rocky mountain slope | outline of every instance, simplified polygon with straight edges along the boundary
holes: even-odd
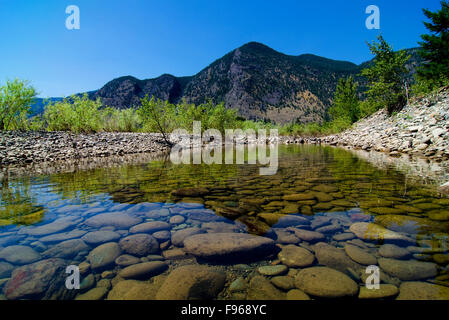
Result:
[[[339,78],[353,75],[360,83],[360,88],[363,89],[365,82],[359,75],[361,69],[371,62],[369,61],[360,65],[349,62],[333,60],[309,54],[295,56],[282,54],[260,43],[250,42],[230,52],[191,77],[176,77],[168,74],[152,79],[140,80],[130,76],[120,77],[109,82],[98,90],[89,92],[89,97],[93,99],[100,97],[105,105],[122,109],[139,105],[140,98],[148,95],[175,103],[185,99],[189,102],[198,104],[211,99],[214,103],[224,102],[226,107],[237,109],[240,116],[254,120],[264,119],[279,123],[297,121],[302,123],[323,121],[326,116],[326,111],[331,104],[333,95]],[[415,49],[408,49],[412,56],[409,66],[413,73],[420,60]]]

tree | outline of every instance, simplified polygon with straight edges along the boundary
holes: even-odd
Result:
[[[427,9],[423,9],[424,15],[432,22],[424,22],[425,27],[432,33],[421,35],[423,41],[419,42],[421,49],[419,53],[425,61],[422,67],[418,69],[418,74],[419,78],[426,80],[437,86],[443,85],[445,81],[449,80],[449,2],[445,0],[440,2],[441,4],[441,9],[435,12],[433,12]]]
[[[377,38],[379,42],[368,43],[371,54],[375,55],[374,62],[371,66],[362,70],[362,76],[366,77],[368,81],[368,89],[366,93],[368,97],[367,102],[371,107],[372,110],[377,110],[386,107],[389,113],[399,110],[406,104],[406,98],[404,77],[408,72],[405,66],[406,62],[411,58],[404,49],[394,53],[392,48],[384,39],[380,34]]]
[[[147,94],[145,97],[141,99],[141,106],[138,110],[139,115],[140,115],[144,125],[144,129],[153,132],[157,131],[162,134],[164,140],[167,145],[171,146],[172,144],[169,139],[168,135],[172,130],[176,129],[175,118],[176,120],[176,106],[167,102],[168,101],[155,100],[153,96],[150,100]]]
[[[0,87],[0,130],[22,129],[26,129],[31,106],[37,93],[35,89],[30,85],[28,81],[23,81],[16,79],[13,81],[8,80],[5,86]]]
[[[338,82],[334,97],[333,103],[329,110],[329,113],[334,121],[336,120],[345,121],[351,124],[355,122],[359,119],[360,115],[359,104],[359,99],[357,93],[357,83],[355,83],[353,78],[350,76],[347,78],[340,78]]]

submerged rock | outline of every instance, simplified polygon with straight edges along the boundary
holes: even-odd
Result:
[[[325,267],[312,267],[310,268],[302,269],[295,278],[295,283],[297,288],[312,296],[327,298],[338,298],[355,296],[358,292],[359,289],[357,283],[343,273],[333,269]]]
[[[135,234],[126,237],[120,240],[119,244],[122,250],[127,253],[133,255],[140,257],[155,253],[159,250],[159,243],[155,238],[150,235],[146,234]]]
[[[109,293],[107,297],[108,300],[154,300],[158,289],[158,287],[153,284],[146,281],[130,280],[123,280],[115,284],[112,289]]]
[[[95,245],[98,244],[109,242],[117,240],[121,237],[119,233],[112,231],[108,231],[104,230],[106,231],[98,231],[90,232],[84,235],[81,239],[85,241],[86,243]]]
[[[284,265],[295,268],[301,267],[306,267],[312,265],[315,260],[315,256],[309,251],[301,247],[293,245],[288,245],[283,247],[281,251],[278,255],[279,258]]]
[[[199,234],[188,237],[184,241],[184,245],[185,251],[197,257],[208,259],[224,260],[233,259],[245,259],[259,258],[274,252],[275,248],[275,242],[271,239],[264,237],[240,233],[215,233],[211,234]]]
[[[158,300],[176,300],[199,299],[214,299],[223,288],[226,280],[226,275],[222,272],[210,267],[198,265],[188,265],[186,266],[179,267],[170,273],[157,293],[156,298]]]
[[[57,258],[53,258],[49,259],[43,260],[24,266],[20,267],[14,270],[10,279],[7,283],[4,291],[7,298],[11,300],[18,299],[49,299],[53,294],[57,290],[62,286],[66,278],[65,269],[67,264],[64,260]]]
[[[377,261],[382,270],[391,275],[405,281],[425,279],[433,277],[437,275],[437,268],[436,264],[428,262],[422,262],[414,260],[398,260],[386,258],[381,258]]]
[[[41,255],[36,251],[30,247],[21,245],[12,245],[14,246],[9,246],[0,251],[0,259],[3,259],[10,263],[20,265],[32,263],[40,259],[41,259]]]
[[[449,287],[442,286],[425,282],[415,282],[403,282],[399,289],[400,293],[396,300],[449,300]]]
[[[99,246],[92,250],[89,254],[87,258],[89,260],[92,269],[100,269],[108,266],[114,263],[116,258],[121,255],[121,250],[118,244],[114,242],[109,242],[111,243],[106,243]]]
[[[247,300],[285,300],[286,294],[281,291],[274,286],[269,280],[262,276],[256,276],[251,279],[249,285],[247,295]]]
[[[167,269],[168,267],[165,262],[157,261],[153,261],[151,262],[147,262],[135,264],[127,267],[120,271],[118,275],[123,278],[127,279],[131,278],[132,279],[138,279],[146,277],[150,277],[161,273]]]
[[[374,223],[361,222],[357,222],[350,226],[350,231],[354,233],[357,237],[363,240],[376,241],[381,241],[401,243],[411,244],[415,244],[417,242],[413,239],[393,231],[387,229],[381,226]]]
[[[106,226],[113,226],[117,228],[122,229],[128,228],[141,222],[142,220],[141,218],[135,217],[129,214],[124,213],[120,212],[110,212],[108,213],[99,214],[90,218],[85,221],[85,224],[91,227],[98,228]]]

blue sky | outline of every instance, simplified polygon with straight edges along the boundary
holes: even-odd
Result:
[[[369,5],[377,5],[380,9],[380,32],[395,49],[415,47],[425,29],[422,22],[425,18],[421,11],[423,7],[433,10],[440,8],[439,0],[345,0],[306,0],[247,1],[224,0],[220,1],[208,0],[46,0],[37,1],[23,0],[0,0],[0,83],[16,78],[30,80],[42,97],[61,96],[98,89],[108,81],[120,76],[131,75],[141,79],[156,77],[164,73],[180,76],[193,75],[228,52],[250,41],[261,42],[280,52],[293,55],[312,53],[329,58],[360,63],[371,58],[366,42],[375,39],[379,31],[365,29],[365,8]],[[67,30],[65,26],[66,15],[65,10],[68,5],[77,5],[80,10],[80,30]]]

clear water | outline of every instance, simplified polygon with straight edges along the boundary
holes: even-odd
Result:
[[[234,299],[298,299],[298,289],[308,294],[304,297],[319,298],[327,295],[299,285],[298,274],[304,269],[323,266],[338,270],[358,285],[358,292],[346,295],[363,298],[367,262],[344,249],[349,243],[375,259],[375,266],[384,258],[380,246],[391,242],[409,253],[388,262],[389,266],[381,269],[381,284],[390,284],[394,292],[379,294],[381,298],[409,298],[414,285],[425,284],[429,299],[448,299],[449,277],[447,241],[449,237],[449,199],[439,194],[434,186],[411,182],[401,173],[392,169],[379,170],[343,149],[317,146],[279,146],[279,170],[272,176],[261,176],[256,165],[174,165],[165,159],[142,164],[22,178],[2,182],[0,205],[0,285],[1,299],[75,299],[152,299],[171,296],[157,294],[173,271],[185,265],[201,265],[211,267],[227,278],[213,293],[199,293],[199,298]],[[198,259],[193,255],[182,255],[182,243],[175,245],[169,240],[178,230],[197,227],[208,233],[247,233],[276,240],[277,247],[272,253],[252,259],[251,250],[245,253],[246,259]],[[104,243],[117,242],[122,254],[129,254],[120,241],[133,233],[130,229],[135,225],[153,221],[163,221],[170,225],[161,229],[141,232],[157,237],[158,248],[135,253],[132,262],[164,261],[168,267],[139,277],[125,284],[136,289],[120,289],[124,280],[119,274],[126,266],[114,263],[98,269],[88,268],[90,252]],[[81,289],[67,290],[65,284],[66,273],[56,269],[49,277],[24,275],[24,271],[41,272],[35,265],[50,258],[60,258],[56,264],[81,266]],[[377,224],[413,241],[375,240],[352,233],[351,225],[361,222]],[[298,266],[287,262],[279,252],[285,246],[303,247],[316,257],[308,266]],[[85,235],[98,230],[115,234],[112,240],[93,240]],[[295,229],[320,232],[324,237],[317,239],[301,239]],[[95,220],[95,216],[127,216],[127,221],[113,219]],[[19,277],[38,284],[33,290],[25,288]],[[285,219],[287,215],[303,217],[303,222]],[[180,195],[175,190],[189,188],[190,194]],[[331,246],[323,251],[316,248],[324,242]],[[263,271],[259,267],[287,265]],[[147,285],[149,289],[138,291],[139,285]],[[415,266],[415,262],[426,262],[425,266]],[[183,290],[173,285],[169,290]],[[181,220],[170,223],[173,216]]]

